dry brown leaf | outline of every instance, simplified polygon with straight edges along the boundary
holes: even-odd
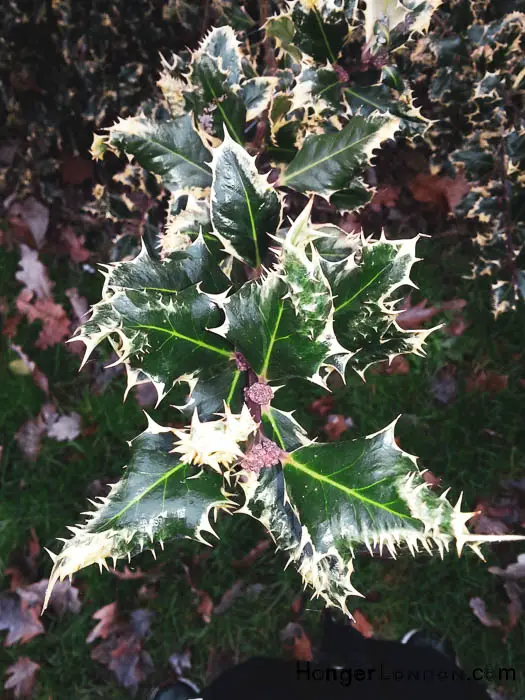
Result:
[[[169,663],[172,669],[177,676],[183,676],[185,671],[191,669],[191,653],[188,649],[181,653],[177,652],[172,654],[169,658]]]
[[[481,370],[473,376],[466,379],[466,390],[470,392],[475,391],[481,391],[488,392],[492,394],[498,393],[508,388],[508,375],[502,375],[492,371]]]
[[[94,613],[92,618],[98,621],[97,625],[91,631],[86,639],[88,644],[98,638],[107,639],[109,636],[115,629],[118,623],[117,614],[117,603],[113,602],[101,608]]]
[[[66,247],[70,257],[73,262],[81,263],[87,261],[90,256],[90,252],[84,247],[85,241],[85,235],[77,235],[71,226],[66,226],[61,232],[61,238]]]
[[[470,190],[470,186],[464,174],[460,173],[454,179],[447,176],[443,176],[419,173],[408,185],[414,197],[417,201],[430,204],[441,209],[445,212],[453,212],[454,210]]]
[[[334,400],[333,396],[327,395],[328,396],[323,396],[313,401],[309,406],[307,410],[311,413],[318,415],[322,417],[329,414],[333,409],[334,404]]]
[[[35,345],[42,350],[62,342],[70,333],[70,322],[64,309],[61,305],[57,304],[50,298],[37,299],[33,302],[33,293],[26,288],[18,296],[16,300],[16,304],[18,311],[26,316],[29,322],[33,322],[37,320],[42,321],[42,327],[38,338]]]
[[[258,542],[242,559],[232,561],[232,567],[239,569],[246,569],[251,568],[257,559],[268,549],[270,545],[270,541],[267,539],[263,539]]]
[[[68,612],[76,614],[80,612],[82,604],[79,599],[79,590],[69,581],[56,582],[51,594],[49,604],[49,608],[53,610],[58,617],[62,617]],[[48,579],[42,579],[41,581],[18,588],[16,591],[20,598],[31,608],[36,607],[41,611],[44,603],[45,594],[49,583]]]
[[[73,411],[72,413],[63,415],[57,418],[47,430],[47,436],[61,442],[75,440],[81,433],[81,418],[79,414]]]
[[[408,297],[403,304],[403,311],[396,316],[396,321],[399,326],[405,330],[411,330],[420,329],[424,323],[430,320],[440,311],[440,307],[434,306],[427,307],[428,300],[424,299],[418,303],[412,306],[410,297]]]
[[[371,209],[377,212],[381,211],[381,206],[390,207],[394,207],[401,191],[401,187],[390,185],[384,185],[377,188],[369,203]]]
[[[23,225],[28,229],[35,244],[38,249],[42,248],[48,227],[50,217],[48,208],[34,197],[30,196],[21,202],[17,201],[13,202],[9,208],[8,214],[11,225],[15,227]]]
[[[20,657],[17,662],[6,669],[6,675],[12,676],[4,683],[4,688],[14,690],[14,698],[26,698],[31,697],[36,680],[36,675],[41,666],[32,661],[27,657]]]
[[[7,647],[17,643],[25,643],[36,636],[45,632],[43,625],[40,619],[40,609],[37,607],[30,607],[15,593],[8,593],[0,596],[0,631],[9,631],[3,645]]]
[[[469,605],[475,615],[484,626],[491,627],[502,628],[503,625],[502,621],[489,614],[486,608],[485,602],[480,597],[470,598]]]
[[[326,434],[328,441],[335,441],[339,439],[343,432],[354,426],[351,418],[348,418],[341,414],[332,414],[327,416],[327,421],[322,428],[323,432]]]

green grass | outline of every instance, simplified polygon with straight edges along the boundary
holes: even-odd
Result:
[[[404,449],[421,457],[421,466],[442,477],[454,500],[463,490],[465,511],[496,492],[503,478],[522,476],[525,464],[525,436],[523,425],[522,353],[524,310],[494,321],[487,309],[488,291],[482,284],[464,280],[468,252],[424,239],[419,254],[427,259],[416,267],[415,277],[431,303],[460,296],[468,300],[467,314],[471,325],[462,337],[451,339],[438,332],[429,341],[427,358],[410,359],[411,371],[407,376],[370,376],[365,384],[356,375],[335,392],[336,411],[352,417],[356,426],[345,438],[377,431],[402,413],[397,432]],[[17,429],[38,411],[45,398],[29,377],[16,376],[7,369],[11,355],[3,338],[0,371],[0,424],[4,453],[0,468],[0,570],[6,569],[11,551],[25,544],[33,526],[43,546],[57,551],[56,537],[67,536],[65,526],[79,521],[79,513],[86,509],[86,488],[97,477],[117,478],[129,454],[126,442],[145,426],[144,416],[132,397],[122,403],[123,378],[113,379],[101,395],[93,394],[88,368],[78,375],[79,358],[61,346],[40,353],[32,349],[38,329],[24,325],[20,334],[23,347],[49,377],[51,388],[61,409],[79,411],[85,426],[96,425],[96,431],[67,445],[45,439],[38,460],[33,465],[23,458],[13,438]],[[255,600],[239,599],[227,613],[205,624],[196,613],[196,598],[186,584],[183,565],[203,549],[198,543],[170,543],[159,558],[164,565],[157,598],[147,605],[156,612],[152,636],[146,644],[157,670],[151,684],[165,677],[169,654],[190,647],[193,661],[192,679],[203,683],[209,652],[214,647],[242,660],[254,654],[280,654],[279,631],[292,617],[290,606],[302,587],[298,576],[291,568],[284,571],[285,556],[267,551],[249,571],[240,573],[231,566],[264,536],[255,520],[226,517],[218,529],[220,540],[195,575],[195,584],[208,592],[216,603],[240,575],[247,583],[263,583],[263,591]],[[473,553],[467,551],[460,560],[452,550],[442,562],[423,553],[417,560],[405,554],[395,561],[357,557],[355,586],[374,600],[355,599],[355,605],[368,616],[380,636],[395,639],[412,627],[427,627],[451,638],[465,667],[484,666],[525,668],[525,627],[521,622],[503,645],[499,631],[482,627],[469,608],[469,598],[480,595],[494,613],[505,614],[505,598],[499,582]],[[94,625],[91,615],[100,607],[117,599],[124,614],[138,606],[136,595],[140,582],[119,580],[92,567],[75,576],[84,596],[82,613],[59,620],[46,614],[47,633],[22,646],[0,649],[0,669],[24,655],[41,664],[38,698],[128,698],[105,668],[92,660],[85,638]],[[58,300],[65,289],[76,284],[91,302],[96,301],[101,282],[50,260]],[[465,392],[465,380],[477,366],[510,375],[508,389],[496,395]],[[458,366],[458,398],[446,407],[436,403],[429,389],[433,375],[447,362]],[[13,297],[19,287],[13,281],[17,255],[0,250],[0,296]],[[297,407],[296,417],[314,433],[322,424],[304,410],[318,392],[303,389]],[[319,601],[308,602],[302,619],[314,642],[318,639]],[[169,397],[157,420],[178,420]],[[133,563],[146,569],[154,564],[150,553],[141,554]],[[41,577],[49,575],[50,561],[44,552],[39,561]],[[525,694],[525,678],[518,673],[518,681],[511,685],[518,696]],[[488,565],[496,562],[495,550],[485,547]],[[508,545],[511,554],[524,550],[518,545]]]

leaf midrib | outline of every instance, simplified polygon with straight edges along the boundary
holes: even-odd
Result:
[[[165,150],[167,152],[181,159],[190,165],[203,172],[211,177],[211,172],[207,169],[201,166],[195,162],[184,156],[180,153],[162,143],[150,135],[147,137],[143,136],[144,140],[154,144]]]
[[[355,300],[359,296],[372,284],[391,266],[391,261],[390,261],[380,270],[363,286],[352,296],[339,305],[334,307],[334,314],[336,313]]]
[[[127,510],[141,501],[145,496],[162,483],[167,481],[170,477],[182,468],[189,466],[186,462],[181,462],[167,472],[163,473],[158,479],[140,494],[132,499],[121,511],[110,518],[104,525],[104,530],[115,520],[120,519]]]
[[[133,328],[151,330],[167,334],[192,343],[196,345],[230,358],[232,354],[231,352],[194,338],[184,335],[173,329],[168,329],[156,326],[143,324],[138,324],[131,327]]]
[[[335,488],[350,496],[367,504],[386,511],[392,515],[405,519],[413,520],[412,516],[407,515],[393,510],[386,505],[368,498],[357,491],[335,481],[329,477],[319,473],[302,464],[289,455],[283,466],[291,466],[312,478],[322,483]]]
[[[316,161],[311,162],[306,166],[300,169],[290,173],[285,173],[285,174],[282,180],[282,185],[285,185],[289,180],[294,178],[331,159],[358,145],[371,137],[374,133],[369,133],[361,138],[343,147]],[[299,151],[298,155],[304,151]],[[347,125],[350,126],[351,122]],[[343,132],[339,132],[340,135]],[[322,136],[318,138],[323,138]]]
[[[279,303],[277,317],[274,328],[271,335],[267,350],[260,373],[264,377],[266,377],[266,372],[267,372],[273,347],[276,341],[278,329],[279,327],[284,309],[284,302],[281,300]]]

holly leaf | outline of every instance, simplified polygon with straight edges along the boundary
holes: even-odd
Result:
[[[125,153],[134,156],[140,165],[150,172],[160,176],[166,187],[171,191],[186,190],[207,188],[211,183],[211,172],[207,163],[211,160],[211,155],[194,127],[191,113],[173,120],[161,122],[154,122],[144,117],[133,117],[119,120],[115,125],[105,130],[109,133],[103,136],[95,136],[92,148],[92,154],[97,159],[102,157],[106,151],[110,150],[118,154]]]
[[[254,267],[260,267],[268,247],[268,234],[275,234],[281,219],[281,202],[276,192],[258,172],[253,158],[225,132],[225,138],[220,147],[214,150],[212,165],[213,181],[211,197],[211,217],[214,233],[219,239],[228,253]]]
[[[406,331],[397,324],[396,319],[403,309],[397,307],[398,301],[393,295],[401,286],[415,286],[410,277],[411,266],[416,262],[415,249],[417,238],[400,241],[389,241],[384,236],[378,241],[364,242],[360,250],[337,262],[323,262],[323,268],[334,295],[334,329],[339,342],[350,352],[349,365],[362,377],[368,367],[377,362],[405,353],[423,354],[423,344],[426,338],[434,329],[427,329]]]
[[[212,28],[200,44],[198,50],[192,54],[192,66],[194,69],[200,65],[202,60],[206,57],[216,59],[219,69],[225,74],[227,83],[231,88],[239,85],[243,76],[242,65],[242,54],[238,40],[234,30],[229,25],[216,28]]]
[[[308,2],[304,0],[298,0],[294,4],[291,16],[295,30],[293,36],[294,45],[317,61],[336,63],[349,32],[349,26],[342,5],[336,8],[336,3],[319,0]]]
[[[383,117],[376,116],[366,118],[359,116],[353,117],[343,129],[334,133],[307,136],[302,147],[287,168],[280,181],[280,185],[290,187],[301,192],[317,194],[327,199],[337,191],[350,187],[357,174],[370,159],[374,150],[378,148],[383,141],[393,137],[400,124],[399,118],[388,115]]]
[[[55,583],[94,563],[107,568],[106,558],[118,559],[132,555],[166,540],[181,537],[191,538],[209,544],[202,535],[214,532],[211,523],[219,510],[228,508],[231,504],[221,495],[221,476],[210,472],[203,472],[172,452],[174,444],[173,430],[158,425],[149,418],[148,428],[132,441],[132,454],[122,479],[112,487],[107,497],[101,497],[94,511],[86,513],[89,519],[84,524],[69,528],[73,533],[73,538],[66,540],[60,553],[52,556],[54,563],[44,604],[44,610],[48,603]]]
[[[260,116],[269,105],[273,90],[278,78],[263,76],[259,76],[245,81],[242,86],[242,96],[246,109],[246,120],[250,121]]]
[[[372,553],[377,546],[381,554],[384,545],[394,558],[400,546],[407,545],[413,556],[421,544],[430,553],[438,551],[441,556],[455,540],[459,555],[466,543],[479,554],[479,543],[493,541],[495,537],[469,534],[465,524],[474,514],[460,512],[461,497],[454,508],[443,495],[438,496],[425,481],[413,456],[404,452],[395,444],[394,423],[378,433],[351,441],[321,444],[312,442],[283,456],[281,465],[261,470],[258,478],[246,471],[239,483],[247,498],[239,512],[246,513],[260,521],[268,528],[278,547],[287,553],[307,584],[330,605],[338,607],[351,617],[345,601],[349,595],[360,595],[351,582],[355,552],[364,546]]]
[[[160,401],[177,381],[186,381],[203,367],[209,369],[226,367],[233,354],[225,341],[211,334],[207,329],[220,321],[221,314],[215,302],[207,295],[201,292],[199,284],[188,286],[199,275],[213,288],[223,276],[218,270],[214,270],[209,255],[200,258],[198,254],[205,244],[200,240],[176,259],[171,258],[164,262],[152,261],[145,248],[132,262],[117,263],[107,267],[101,301],[93,307],[91,316],[72,339],[84,342],[86,349],[82,365],[86,362],[95,347],[105,338],[109,338],[118,356],[118,361],[126,366],[128,381],[127,391],[146,377],[155,385]]]
[[[286,412],[278,409],[269,404],[263,408],[261,417],[265,436],[273,441],[282,449],[286,451],[291,451],[309,442],[306,432],[302,426],[297,422],[293,416],[293,412]]]
[[[327,357],[346,351],[337,341],[332,328],[333,308],[331,290],[322,270],[319,257],[312,248],[309,259],[306,253],[306,246],[310,244],[309,214],[311,207],[311,202],[288,231],[281,250],[279,265],[262,279],[249,282],[228,298],[220,301],[226,319],[222,325],[212,330],[230,341],[237,352],[241,353],[255,373],[266,380],[280,380],[292,377],[300,377],[325,386],[319,372]]]

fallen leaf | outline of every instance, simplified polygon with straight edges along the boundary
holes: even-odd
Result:
[[[53,284],[49,279],[46,267],[38,260],[38,252],[23,244],[20,245],[21,257],[19,264],[20,269],[15,275],[15,279],[24,284],[24,291],[27,290],[35,293],[40,300],[51,296],[51,291]]]
[[[232,561],[232,567],[238,569],[247,569],[252,567],[255,562],[270,546],[270,541],[267,539],[262,539],[241,559]]]
[[[354,620],[350,624],[366,638],[370,638],[374,635],[374,630],[372,625],[366,617],[359,609],[355,609],[352,613]]]
[[[494,617],[488,613],[485,602],[480,597],[470,598],[469,605],[475,615],[484,626],[501,628],[503,625],[502,621]]]
[[[424,299],[420,302],[414,305],[411,304],[411,299],[409,296],[404,302],[402,307],[403,309],[396,317],[396,322],[403,330],[413,330],[420,329],[423,324],[431,319],[440,311],[440,307],[436,306],[427,307],[428,300]]]
[[[205,623],[210,623],[214,605],[213,601],[208,593],[197,588],[192,581],[189,567],[183,564],[186,580],[191,590],[198,598],[197,612],[202,618]]]
[[[466,389],[468,392],[477,391],[483,391],[495,394],[507,389],[508,385],[508,376],[499,374],[491,371],[481,370],[473,376],[466,379]]]
[[[42,248],[49,224],[50,217],[48,208],[34,197],[30,196],[21,202],[17,201],[13,202],[9,208],[8,215],[11,223],[13,224],[13,219],[17,219],[25,225],[29,231],[35,244],[38,249]]]
[[[442,477],[438,477],[433,474],[430,470],[425,470],[422,474],[422,479],[427,483],[433,488],[437,488],[441,485]]]
[[[73,440],[81,434],[81,418],[79,414],[75,412],[69,414],[65,414],[59,417],[51,426],[46,433],[49,437],[61,442]]]
[[[41,666],[32,661],[27,657],[20,657],[17,662],[6,669],[6,674],[12,676],[4,683],[4,688],[14,690],[14,698],[26,698],[31,697],[36,680],[36,675]]]
[[[323,396],[313,401],[308,408],[309,412],[323,417],[328,414],[333,410],[334,402],[333,396],[327,395],[328,396]]]
[[[334,441],[338,440],[342,433],[354,426],[352,419],[340,414],[332,414],[327,416],[327,421],[322,428],[323,432],[326,434],[328,441]]]
[[[420,202],[427,203],[442,209],[445,212],[453,212],[454,210],[470,190],[470,186],[463,172],[459,174],[454,179],[447,176],[432,175],[424,173],[420,173],[414,178],[407,183],[415,199]]]
[[[292,656],[296,661],[311,661],[313,657],[311,643],[310,639],[300,624],[296,622],[290,622],[280,631],[280,640],[282,645]]]
[[[181,653],[177,652],[173,653],[169,658],[169,663],[172,669],[177,676],[183,676],[185,671],[191,669],[191,654],[190,650],[186,650]]]
[[[51,594],[49,604],[49,608],[53,610],[58,617],[62,617],[69,612],[77,614],[81,611],[81,603],[78,597],[79,593],[78,589],[69,581],[56,582]],[[17,589],[16,592],[19,596],[30,608],[35,607],[39,607],[39,615],[43,606],[46,591],[49,583],[48,579],[42,579],[42,580]]]
[[[291,608],[292,612],[297,616],[299,616],[303,608],[304,603],[304,599],[302,594],[298,594],[294,599],[292,603]]]
[[[40,611],[35,608],[30,607],[15,593],[8,593],[0,596],[0,631],[8,630],[8,634],[4,642],[4,646],[8,647],[16,643],[25,643],[45,631],[42,623],[39,617]]]
[[[371,369],[371,373],[376,374],[384,374],[389,376],[398,375],[407,375],[410,371],[410,364],[404,355],[396,355],[391,361],[387,360],[382,361],[374,365]]]
[[[66,247],[70,257],[73,262],[81,263],[87,261],[92,253],[84,247],[85,241],[85,235],[77,235],[70,225],[61,230],[61,238]]]
[[[28,460],[35,462],[39,455],[43,436],[46,431],[46,425],[39,414],[36,418],[27,420],[15,434],[14,437],[21,451]]]
[[[63,341],[65,337],[70,336],[70,322],[62,306],[53,302],[51,298],[37,299],[32,303],[33,293],[26,288],[18,296],[16,300],[16,305],[19,312],[25,315],[30,323],[38,320],[42,321],[42,328],[35,344],[37,348],[44,349],[51,347]]]
[[[86,320],[85,317],[89,310],[89,306],[87,301],[85,297],[81,296],[76,288],[69,288],[65,293],[69,300],[76,319],[79,323],[83,323]]]
[[[213,615],[221,615],[231,608],[231,607],[238,598],[242,597],[244,590],[244,583],[238,579],[222,596],[218,604],[213,609]]]
[[[439,370],[436,376],[432,379],[430,387],[431,393],[438,402],[445,405],[449,404],[456,398],[457,390],[456,367],[452,365],[447,365]]]
[[[92,618],[99,621],[97,624],[89,634],[85,641],[89,644],[98,638],[107,639],[116,627],[117,623],[117,603],[113,602],[101,608],[94,613]]]
[[[381,211],[381,206],[390,207],[388,208],[395,206],[402,187],[390,185],[384,185],[379,187],[378,187],[369,203],[369,207],[373,210],[377,212]]]
[[[92,617],[98,621],[96,626],[88,636],[86,641],[90,643],[99,637],[104,640],[92,650],[91,657],[95,660],[107,666],[115,675],[121,685],[136,694],[139,685],[153,670],[153,663],[150,656],[142,647],[143,639],[150,634],[150,620],[153,614],[149,611],[140,609],[132,612],[128,622],[119,618],[116,603],[114,602],[98,610]]]
[[[136,609],[130,613],[130,620],[135,632],[140,638],[145,639],[151,635],[151,620],[154,616],[155,612],[145,609]]]
[[[147,381],[139,384],[134,387],[133,392],[138,405],[142,408],[153,407],[156,405],[158,398],[157,392],[152,382]]]
[[[205,623],[209,624],[211,621],[211,616],[214,606],[214,604],[209,594],[204,591],[199,590],[195,589],[195,591],[199,597],[199,602],[197,608],[197,612],[202,618]]]

